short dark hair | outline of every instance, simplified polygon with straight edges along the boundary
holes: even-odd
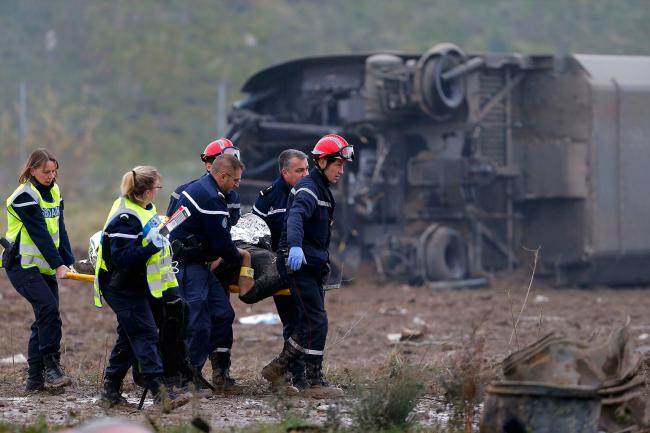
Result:
[[[221,172],[229,170],[233,170],[234,171],[238,169],[244,170],[245,166],[242,162],[233,155],[229,154],[221,154],[215,158],[210,170],[211,174],[216,175]]]
[[[301,160],[305,160],[309,157],[303,152],[295,149],[286,149],[279,155],[278,160],[279,171],[282,172],[283,169],[288,169],[290,165],[290,160],[293,158],[298,158]]]

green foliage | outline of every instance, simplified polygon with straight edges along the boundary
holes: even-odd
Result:
[[[354,426],[357,431],[371,431],[375,432],[382,431],[402,431],[411,426],[412,422],[409,417],[416,405],[419,397],[424,390],[417,371],[414,367],[402,363],[397,354],[393,354],[389,360],[388,367],[384,377],[379,378],[366,388],[360,388],[359,393],[359,400],[352,409]]]
[[[312,427],[303,420],[292,416],[290,416],[278,423],[260,424],[250,426],[241,430],[242,433],[281,433],[294,432],[315,433],[321,430],[317,427]]]
[[[0,422],[0,433],[47,433],[51,430],[43,417],[39,417],[34,424],[26,425],[22,425],[3,422]]]
[[[461,349],[452,356],[447,358],[438,365],[432,368],[437,390],[450,413],[448,427],[452,428],[470,430],[475,419],[477,406],[482,402],[486,386],[493,378],[493,372],[486,367],[484,357],[484,348],[485,342],[484,337],[479,334],[480,327],[489,313],[488,311],[484,317],[471,324],[472,330]]]
[[[437,42],[452,41],[467,51],[495,50],[531,52],[582,52],[624,54],[649,54],[650,11],[645,0],[576,0],[569,2],[557,0],[467,0],[454,2],[441,0],[359,0],[355,1],[269,0],[214,1],[210,0],[153,0],[94,2],[83,0],[40,1],[36,0],[5,0],[0,3],[0,27],[4,32],[0,44],[0,193],[5,197],[12,190],[20,163],[19,144],[19,83],[27,84],[27,150],[42,146],[54,149],[63,161],[61,181],[66,198],[82,199],[89,196],[111,199],[122,173],[139,163],[159,166],[170,188],[201,173],[200,151],[217,134],[215,112],[218,82],[226,82],[229,103],[240,98],[238,90],[249,76],[261,68],[301,56],[332,53],[352,53],[389,49],[421,53]]]

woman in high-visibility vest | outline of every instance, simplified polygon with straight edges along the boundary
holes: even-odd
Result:
[[[160,299],[177,292],[177,281],[171,265],[171,251],[168,240],[157,231],[161,222],[153,202],[161,185],[161,176],[155,168],[150,166],[138,166],[123,175],[121,185],[121,195],[113,204],[104,227],[96,265],[95,292],[95,306],[102,307],[102,297],[115,313],[117,318],[117,339],[104,374],[105,380],[101,399],[105,404],[113,405],[125,402],[121,392],[121,384],[130,367],[136,368],[146,387],[153,392],[155,401],[160,402],[162,397],[161,390],[164,384],[163,365],[158,343],[158,332],[153,311],[160,307]],[[167,390],[176,407],[181,403],[171,390]]]
[[[50,388],[62,388],[72,383],[71,379],[63,373],[60,363],[60,344],[62,336],[57,278],[64,278],[74,260],[64,222],[63,212],[64,204],[56,179],[59,166],[56,158],[47,149],[37,149],[30,156],[19,177],[19,185],[6,201],[8,227],[5,237],[14,244],[3,253],[3,265],[10,281],[20,295],[29,301],[33,308],[35,319],[31,327],[31,334],[28,345],[28,377],[25,390],[32,391],[44,390],[46,386]]]

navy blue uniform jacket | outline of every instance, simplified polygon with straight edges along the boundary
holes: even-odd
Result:
[[[113,270],[119,270],[128,273],[128,287],[114,287],[115,290],[126,290],[133,294],[145,294],[149,292],[146,277],[146,261],[159,250],[152,242],[142,247],[143,227],[138,218],[128,214],[118,214],[111,220],[104,230],[104,243],[108,242],[108,249],[104,249],[104,259],[107,260],[108,273],[104,275],[100,274],[100,282],[105,289]]]
[[[236,225],[241,216],[241,199],[238,190],[233,190],[224,195],[226,200],[229,214],[229,223],[230,227]],[[178,201],[182,193],[187,187],[202,178],[199,178],[178,186],[171,195],[166,214],[169,217],[179,208]],[[209,176],[207,174],[201,177]]]
[[[313,168],[308,175],[300,180],[291,191],[287,202],[286,223],[282,232],[279,249],[289,251],[290,247],[302,246],[308,265],[318,267],[330,261],[328,251],[331,234],[331,228],[335,206],[335,200],[329,188],[329,183],[318,168]]]
[[[196,239],[202,246],[204,256],[202,260],[206,262],[212,261],[220,257],[227,261],[239,259],[239,253],[232,240],[230,234],[229,214],[226,199],[223,193],[219,190],[218,185],[211,174],[200,178],[188,186],[180,195],[178,206],[182,205],[188,207],[191,213],[191,217],[171,233],[170,240],[178,239],[183,241],[190,235],[194,235]]]
[[[286,207],[290,191],[289,185],[280,176],[269,187],[261,191],[253,207],[252,212],[262,218],[269,227],[271,234],[272,251],[277,251],[285,218]]]

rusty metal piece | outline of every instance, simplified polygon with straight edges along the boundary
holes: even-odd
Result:
[[[505,381],[490,385],[487,390],[487,398],[484,405],[479,433],[498,433],[506,431],[545,433],[597,433],[600,414],[600,399],[594,387],[585,387],[575,386],[571,387],[557,386],[535,382]]]
[[[589,344],[565,338],[553,333],[547,335],[525,348],[511,354],[501,363],[506,381],[522,383],[531,381],[558,387],[589,387],[595,390],[602,401],[602,412],[599,427],[605,431],[617,431],[631,428],[650,427],[650,403],[644,397],[645,380],[641,372],[641,357],[634,352],[630,339],[629,324],[613,332],[607,340],[600,344]],[[620,413],[625,413],[626,417],[621,417]]]

